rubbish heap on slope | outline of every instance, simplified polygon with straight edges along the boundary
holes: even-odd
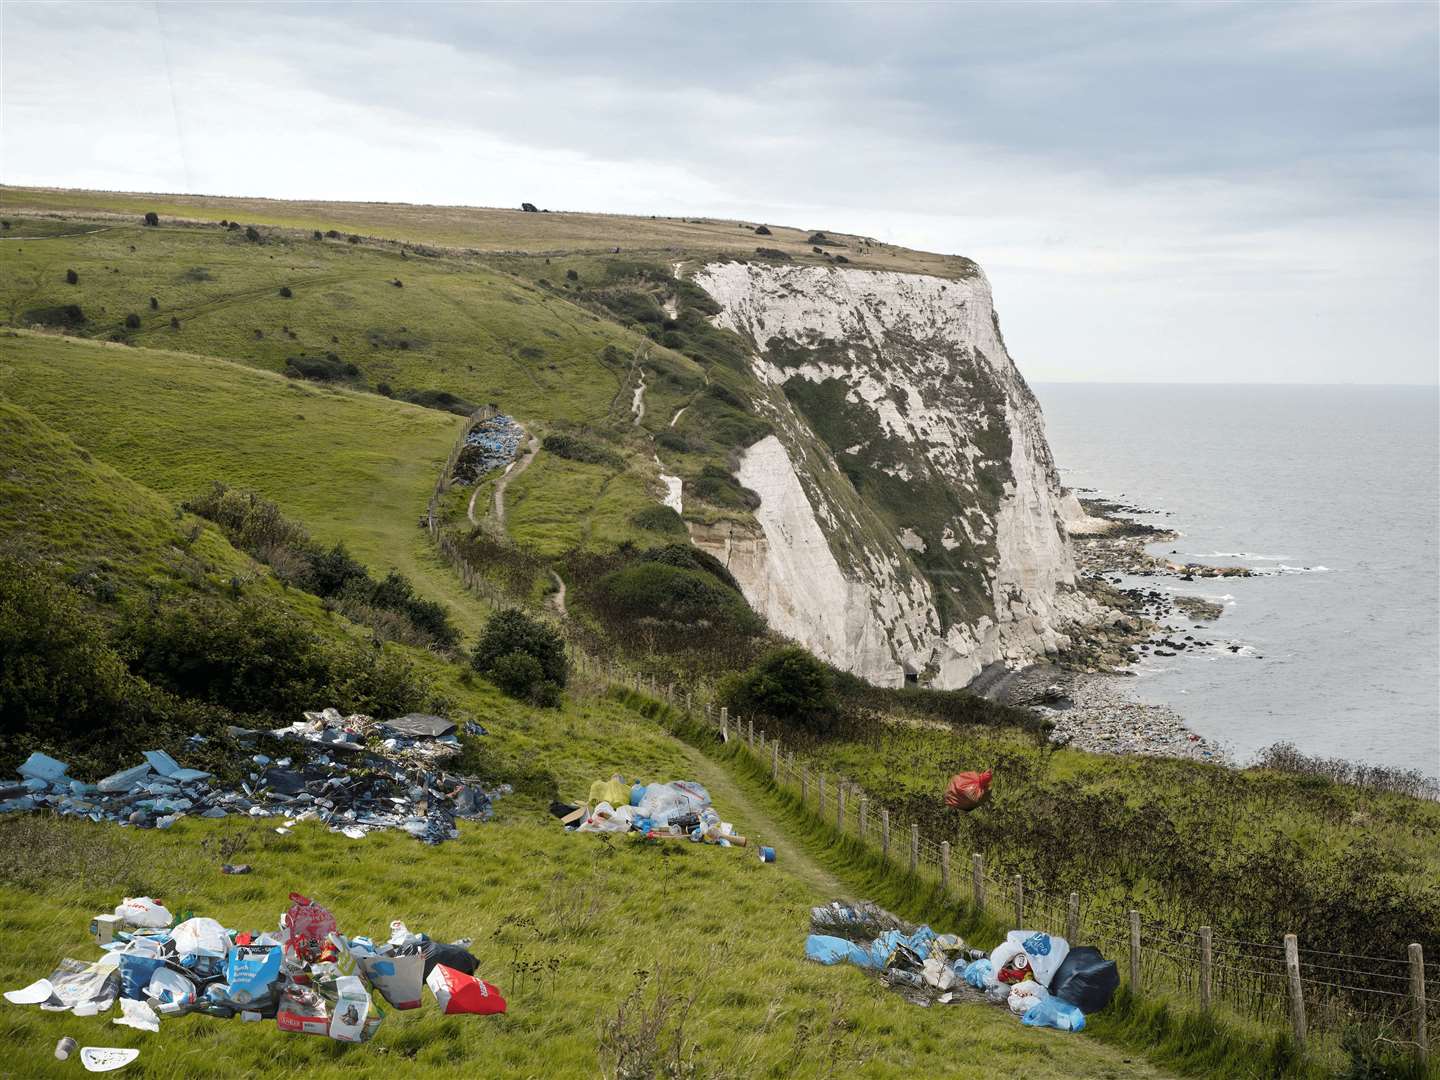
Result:
[[[465,437],[452,474],[453,481],[463,486],[476,483],[492,470],[506,466],[515,459],[524,430],[511,416],[500,414],[488,420],[482,421],[469,431]]]
[[[345,716],[330,708],[267,734],[296,744],[296,754],[275,759],[259,752],[249,757],[247,778],[228,788],[207,772],[182,767],[164,750],[144,751],[142,762],[91,784],[70,778],[66,764],[36,751],[19,768],[21,783],[0,788],[0,813],[48,809],[60,814],[141,827],[167,828],[183,817],[220,818],[235,815],[284,818],[281,833],[300,821],[317,820],[355,840],[376,829],[399,828],[432,845],[458,836],[454,819],[489,820],[494,800],[511,792],[509,784],[487,791],[475,780],[445,772],[439,765],[462,751],[453,722],[418,713],[379,723],[361,713]],[[232,727],[228,732],[242,747],[257,740],[262,732]],[[189,741],[197,745],[207,740],[197,734]]]
[[[1079,1031],[1085,1026],[1085,1015],[1105,1008],[1120,983],[1116,966],[1091,947],[1071,947],[1066,940],[1040,931],[1014,930],[989,954],[970,948],[956,935],[937,935],[927,926],[916,927],[866,901],[852,905],[838,901],[811,910],[811,933],[805,944],[806,957],[827,966],[846,962],[878,974],[910,1002],[920,1005],[984,1002],[1006,1006],[1028,1025]]]
[[[402,921],[392,922],[388,939],[378,944],[368,937],[347,938],[338,932],[335,917],[327,908],[293,892],[277,931],[237,932],[206,916],[176,920],[160,901],[151,897],[125,898],[112,913],[95,916],[89,931],[103,953],[95,960],[63,959],[49,976],[3,996],[11,1004],[72,1013],[75,1017],[111,1015],[118,1003],[114,1024],[157,1033],[161,1022],[193,1013],[250,1021],[273,1020],[281,1031],[326,1036],[340,1042],[364,1042],[373,1037],[384,1016],[372,992],[398,1011],[421,1007],[422,985],[427,985],[444,1013],[503,1013],[507,1005],[496,987],[474,976],[479,961],[468,951],[469,940],[446,944],[409,931]]]
[[[682,780],[647,785],[639,781],[627,782],[617,774],[612,779],[592,782],[588,803],[575,805],[558,802],[551,804],[551,812],[572,832],[636,833],[651,840],[686,839],[725,846],[746,846],[749,839],[735,833],[731,823],[723,821],[713,807],[708,792],[699,782]]]

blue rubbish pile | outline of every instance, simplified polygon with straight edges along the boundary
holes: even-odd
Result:
[[[0,785],[0,813],[42,810],[143,828],[168,828],[184,817],[223,818],[233,815],[282,820],[274,829],[283,836],[300,821],[314,820],[355,840],[374,830],[398,829],[432,845],[459,836],[454,819],[489,820],[494,800],[512,791],[508,784],[487,791],[475,780],[445,772],[443,762],[462,753],[455,724],[438,717],[414,714],[379,723],[367,716],[328,710],[304,713],[304,720],[267,733],[232,727],[229,734],[248,756],[237,783],[224,784],[207,772],[182,767],[164,750],[145,751],[141,763],[92,783],[69,777],[67,764],[37,751],[19,766],[20,782]],[[250,751],[263,733],[294,747],[278,758]],[[209,740],[197,734],[189,742],[197,747]]]
[[[525,431],[511,416],[500,414],[491,419],[479,422],[466,436],[452,474],[453,481],[461,485],[469,485],[477,482],[491,471],[504,467],[513,462]]]
[[[826,965],[847,963],[875,973],[915,1005],[956,1004],[967,1001],[1005,1005],[1027,1025],[1076,1031],[1084,1029],[1086,1015],[1105,1008],[1119,983],[1115,964],[1090,947],[1072,948],[1066,940],[1041,931],[1017,930],[988,954],[969,948],[961,938],[910,925],[868,902],[849,905],[838,901],[812,909],[811,932],[805,946],[807,958]]]

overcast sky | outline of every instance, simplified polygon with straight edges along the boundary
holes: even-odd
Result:
[[[524,199],[557,209],[726,216],[859,232],[902,244],[971,256],[987,269],[1010,348],[1029,379],[1436,383],[1440,36],[1435,3],[665,5],[39,4],[3,2],[2,181],[129,190],[514,206]]]

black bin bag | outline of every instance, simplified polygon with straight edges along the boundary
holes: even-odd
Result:
[[[1119,976],[1115,962],[1107,960],[1094,947],[1073,947],[1052,978],[1049,988],[1051,994],[1077,1007],[1085,1014],[1098,1012],[1108,1005],[1119,985]]]

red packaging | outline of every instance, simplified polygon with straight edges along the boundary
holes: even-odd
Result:
[[[329,1036],[330,1018],[323,1000],[305,1001],[298,1000],[288,995],[283,995],[276,1016],[277,1027],[282,1031],[325,1036]]]
[[[993,774],[989,769],[983,772],[962,772],[952,777],[945,793],[944,800],[947,806],[964,811],[972,810],[983,802],[989,795],[989,787]]]
[[[287,933],[286,949],[307,961],[315,961],[327,944],[328,935],[336,930],[336,920],[329,910],[298,893],[292,893],[288,895],[293,904],[282,918],[282,927]]]
[[[470,1013],[475,1014],[496,1014],[506,1012],[506,1003],[497,988],[487,982],[437,963],[425,980],[446,1014]]]

